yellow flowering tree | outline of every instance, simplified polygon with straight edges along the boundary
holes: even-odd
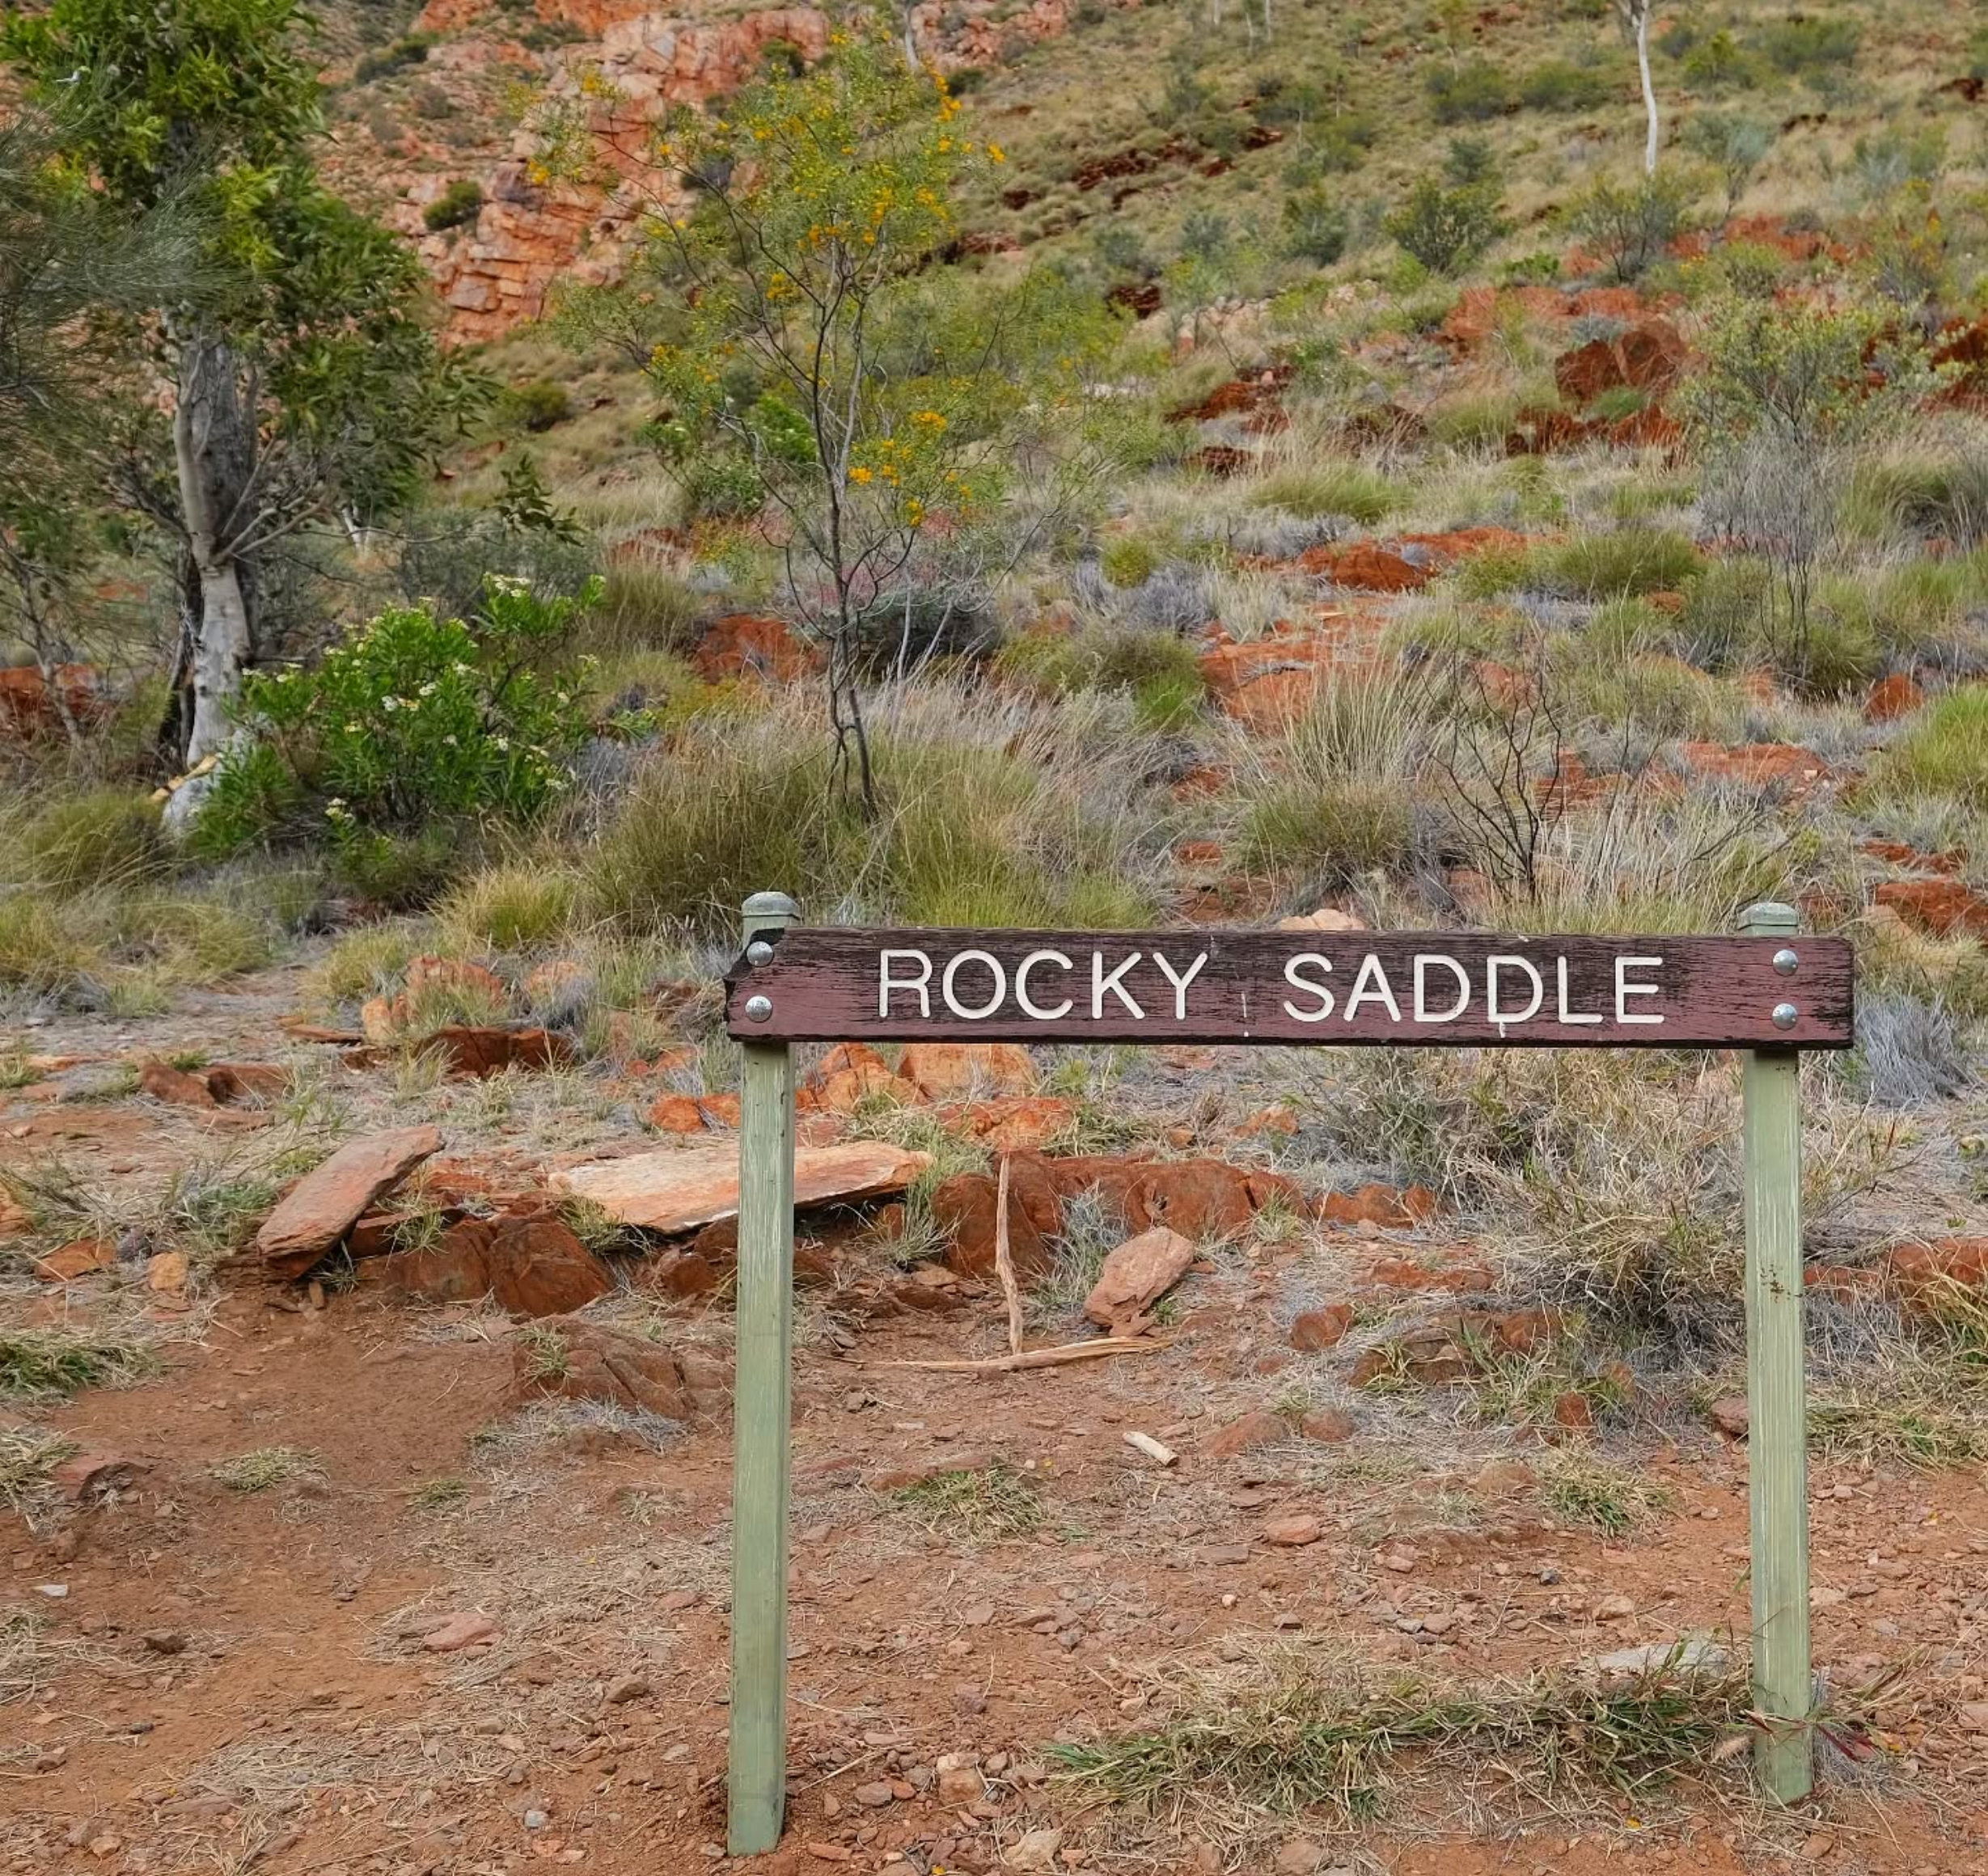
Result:
[[[862,712],[858,641],[915,578],[920,542],[966,529],[1000,492],[1002,465],[996,442],[1025,401],[1013,349],[1021,340],[1017,296],[960,291],[939,264],[959,238],[952,202],[970,172],[1003,160],[998,146],[970,134],[942,78],[907,68],[900,52],[883,40],[837,40],[827,60],[807,73],[774,76],[718,108],[675,116],[641,148],[615,149],[611,169],[647,190],[654,210],[643,286],[670,303],[654,305],[649,373],[666,404],[649,434],[694,484],[735,514],[768,510],[795,614],[824,647],[839,779],[873,808],[876,788]]]

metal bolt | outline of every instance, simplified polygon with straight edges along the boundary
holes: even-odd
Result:
[[[1777,1028],[1785,1030],[1794,1027],[1799,1019],[1799,1011],[1795,1004],[1785,1002],[1774,1006],[1770,1019]]]
[[[769,998],[763,995],[755,995],[748,999],[744,1006],[744,1013],[750,1020],[762,1024],[769,1020],[773,1012],[773,1007]],[[1789,1020],[1792,1020],[1791,1008]],[[1779,1020],[1778,1012],[1776,1020]]]
[[[754,966],[761,966],[771,961],[774,955],[773,947],[764,940],[755,939],[748,944],[746,950],[746,957],[748,962]]]
[[[1800,966],[1799,955],[1791,949],[1784,948],[1777,951],[1772,960],[1773,967],[1777,973],[1784,976],[1794,975]]]

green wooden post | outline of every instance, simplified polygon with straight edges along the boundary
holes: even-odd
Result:
[[[787,1044],[743,1045],[735,1320],[734,1459],[728,1836],[732,1856],[755,1854],[774,1849],[782,1832],[785,1799],[785,1725],[795,1109],[793,1062]],[[755,894],[743,906],[743,932],[749,957],[755,937],[782,931],[798,919],[798,908],[785,894]]]
[[[1812,1788],[1812,1686],[1799,1050],[1791,1048],[1754,1050],[1745,1055],[1743,1080],[1751,1581],[1754,1696],[1757,1712],[1770,1722],[1757,1745],[1756,1767],[1766,1790],[1785,1804],[1805,1798]],[[1788,906],[1766,902],[1748,907],[1740,923],[1745,935],[1787,940],[1775,965],[1785,978],[1787,1007],[1799,1008],[1803,991],[1796,911]]]

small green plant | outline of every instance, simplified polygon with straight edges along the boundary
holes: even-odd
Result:
[[[502,408],[511,421],[533,435],[544,433],[568,420],[573,414],[571,398],[565,387],[548,380],[531,380],[508,388],[502,395]]]
[[[321,1470],[313,1454],[287,1445],[255,1449],[218,1463],[210,1469],[210,1476],[226,1489],[243,1494],[260,1493],[295,1479],[319,1476]]]
[[[1566,223],[1583,248],[1600,263],[1609,278],[1624,284],[1635,281],[1664,257],[1687,227],[1694,194],[1687,181],[1670,168],[1626,184],[1601,177],[1567,205]]]
[[[1674,1504],[1674,1494],[1631,1469],[1613,1464],[1581,1447],[1563,1447],[1556,1450],[1545,1468],[1542,1494],[1547,1506],[1563,1520],[1588,1525],[1612,1538],[1622,1538]]]
[[[467,1481],[458,1477],[440,1477],[425,1482],[408,1494],[409,1507],[421,1515],[438,1515],[456,1509],[467,1501],[470,1489]]]
[[[1475,184],[1449,188],[1436,175],[1426,174],[1416,180],[1402,204],[1383,219],[1383,230],[1415,260],[1437,274],[1450,275],[1461,272],[1484,252],[1505,230],[1495,184]]]
[[[33,1398],[72,1395],[86,1388],[112,1384],[139,1376],[155,1365],[153,1352],[127,1335],[77,1324],[43,1328],[22,1328],[0,1331],[0,1397]]]
[[[1315,184],[1296,191],[1286,197],[1281,213],[1284,251],[1292,256],[1323,268],[1338,261],[1344,251],[1348,234],[1347,218],[1332,191]]]
[[[490,946],[502,951],[530,949],[556,940],[566,932],[574,913],[577,889],[573,877],[545,865],[508,863],[493,867],[463,880],[438,906],[436,917],[463,949]]]
[[[18,837],[19,858],[24,878],[53,893],[71,893],[99,885],[129,885],[164,871],[168,860],[158,809],[141,795],[115,788],[100,788],[53,799],[29,819]]]
[[[983,1543],[1027,1536],[1042,1523],[1043,1508],[1039,1489],[1030,1478],[998,1461],[982,1468],[941,1472],[893,1493],[893,1500],[935,1534],[951,1540]]]
[[[1500,68],[1480,57],[1468,61],[1432,70],[1426,82],[1431,104],[1438,123],[1447,124],[1485,120],[1500,116],[1514,108],[1513,87]]]
[[[483,204],[482,188],[474,179],[464,178],[452,182],[423,210],[423,225],[433,233],[459,226],[475,220]]]
[[[434,43],[434,35],[425,33],[410,33],[398,37],[385,46],[363,53],[355,63],[353,76],[362,84],[396,74],[425,61]]]
[[[1516,87],[1519,100],[1528,108],[1543,111],[1576,112],[1592,110],[1607,100],[1610,88],[1605,74],[1592,64],[1578,65],[1563,60],[1551,60],[1542,63],[1521,76]]]
[[[529,1323],[519,1333],[519,1343],[524,1353],[527,1378],[534,1381],[552,1381],[565,1379],[572,1371],[572,1352],[570,1345],[559,1332],[541,1323]]]

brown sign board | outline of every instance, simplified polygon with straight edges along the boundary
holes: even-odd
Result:
[[[1853,956],[1846,940],[1815,936],[1613,936],[1187,930],[1141,933],[797,927],[759,940],[725,977],[727,1030],[742,1042],[993,1041],[1120,1043],[1841,1049],[1853,1043]]]

